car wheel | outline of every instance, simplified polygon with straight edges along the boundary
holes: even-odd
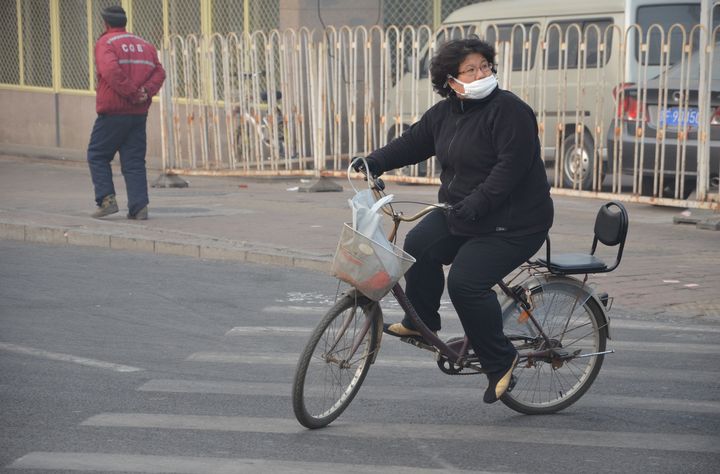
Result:
[[[594,144],[591,136],[585,132],[581,145],[580,141],[576,142],[575,135],[570,135],[564,139],[563,146],[564,151],[563,158],[563,187],[568,188],[586,190],[592,190],[595,166]],[[601,175],[601,183],[604,178],[604,164]]]

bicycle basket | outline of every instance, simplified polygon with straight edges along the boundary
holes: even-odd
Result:
[[[400,248],[388,242],[385,246],[354,230],[351,225],[346,223],[343,228],[332,264],[332,272],[334,276],[356,288],[366,296],[375,301],[380,300],[400,279],[416,260]]]

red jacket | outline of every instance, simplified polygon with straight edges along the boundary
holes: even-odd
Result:
[[[98,114],[121,115],[139,115],[146,114],[151,104],[151,98],[157,94],[165,79],[165,71],[159,61],[156,48],[140,37],[128,32],[122,27],[116,28],[110,27],[97,41],[95,47],[95,58],[97,77],[96,110]],[[147,100],[141,101],[142,96],[141,87],[147,92]]]

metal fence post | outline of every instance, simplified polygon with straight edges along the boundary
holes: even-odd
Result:
[[[342,191],[342,187],[323,175],[325,169],[326,158],[327,108],[328,92],[325,82],[328,66],[326,50],[327,46],[327,36],[323,34],[322,40],[317,43],[316,54],[309,55],[316,60],[315,68],[310,67],[310,73],[316,75],[314,82],[311,77],[311,83],[316,85],[315,91],[311,91],[311,104],[312,127],[314,139],[313,155],[316,181],[308,186],[301,186],[298,190],[302,192],[321,192]]]
[[[162,168],[160,176],[150,185],[155,188],[183,188],[189,186],[188,182],[169,170],[177,168],[177,163],[175,163],[175,150],[174,115],[173,102],[174,78],[171,72],[168,79],[161,89],[160,102],[161,156],[161,166]],[[172,64],[169,55],[168,47],[163,47],[161,51],[161,62],[166,69],[175,70],[168,67]],[[169,39],[165,44],[170,45]]]
[[[706,201],[709,181],[710,139],[710,89],[708,82],[710,68],[708,50],[709,39],[712,34],[711,12],[712,8],[712,0],[701,0],[701,19],[700,40],[698,54],[699,54],[700,72],[698,92],[698,119],[697,172],[696,185],[697,201]]]

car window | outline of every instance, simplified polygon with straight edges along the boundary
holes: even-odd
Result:
[[[648,49],[647,64],[653,66],[660,65],[662,46],[662,35],[656,27],[648,36],[648,31],[652,25],[659,25],[666,35],[674,23],[683,25],[688,35],[692,27],[700,23],[701,9],[699,4],[692,4],[651,5],[638,7],[636,17],[637,23],[642,29],[643,39],[647,39]],[[681,29],[674,28],[671,37],[666,39],[670,46],[669,64],[675,64],[680,58],[682,54],[683,36]],[[635,56],[638,61],[642,61],[640,54],[640,43],[637,32],[635,32]],[[713,29],[720,24],[719,9],[716,5],[714,9],[713,22]],[[697,45],[699,41],[697,30],[692,39],[693,44]]]
[[[689,71],[689,80],[699,80],[700,74],[699,56],[695,50],[690,61],[685,67],[685,71]],[[717,80],[720,79],[720,43],[716,43],[714,46],[713,55],[711,59],[712,75],[713,80]],[[679,63],[668,70],[667,77],[680,80],[684,71]]]
[[[574,69],[578,68],[582,59],[579,54],[579,47],[582,39],[580,33],[585,37],[587,51],[586,56],[586,68],[595,68],[604,66],[611,53],[612,47],[612,34],[608,32],[608,28],[613,25],[613,21],[610,17],[600,19],[590,19],[579,21],[553,22],[548,25],[547,36],[548,57],[545,69],[554,69],[563,68]],[[567,60],[560,48],[561,40],[567,40]],[[606,53],[599,52],[599,45],[607,39]],[[581,31],[576,27],[570,25],[577,25]]]
[[[485,41],[494,45],[497,41],[505,42],[509,42],[512,35],[512,71],[518,71],[523,69],[523,53],[525,41],[530,41],[529,54],[526,60],[525,69],[533,69],[539,36],[539,23],[524,23],[524,31],[520,24],[505,24],[493,26],[488,26],[486,29]]]

